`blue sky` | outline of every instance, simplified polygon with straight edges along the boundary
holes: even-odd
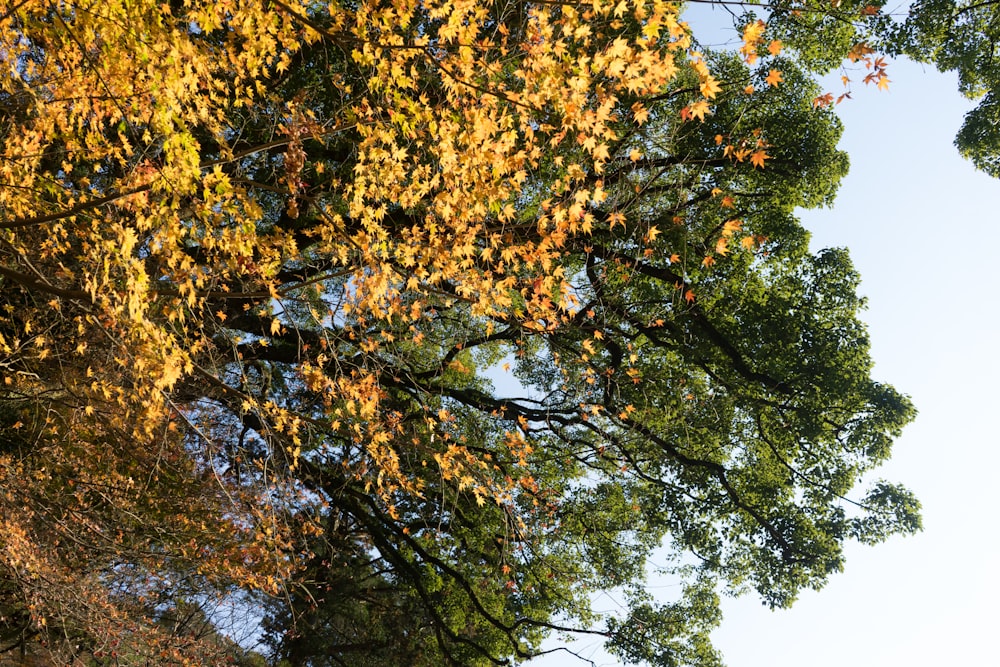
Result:
[[[851,171],[832,210],[805,212],[803,218],[814,235],[814,247],[848,246],[862,276],[877,378],[911,395],[921,414],[897,443],[893,459],[879,474],[903,482],[916,491],[924,506],[924,532],[915,537],[895,539],[877,547],[851,547],[846,569],[821,592],[804,594],[793,609],[771,613],[749,598],[728,604],[725,626],[715,637],[732,667],[813,667],[938,666],[944,664],[997,664],[993,644],[1000,591],[998,526],[1000,450],[996,424],[1000,360],[994,348],[998,338],[1000,287],[996,253],[1000,245],[1000,182],[974,170],[951,144],[970,102],[958,95],[954,78],[912,63],[895,62],[888,71],[893,82],[889,92],[861,91],[838,108],[846,127],[841,146],[851,154]]]
[[[751,596],[724,603],[726,617],[715,638],[730,667],[935,667],[958,664],[997,664],[993,643],[1000,597],[1000,482],[1000,441],[994,419],[999,415],[1000,356],[997,352],[1000,297],[1000,182],[974,170],[951,144],[970,103],[958,94],[954,78],[917,64],[897,61],[890,66],[890,92],[855,87],[854,98],[837,108],[846,125],[841,147],[851,155],[851,170],[832,209],[803,212],[803,220],[813,232],[814,248],[848,246],[862,278],[877,378],[910,395],[921,413],[896,444],[894,458],[876,476],[903,482],[916,491],[924,506],[924,531],[915,537],[897,538],[877,547],[849,546],[846,569],[819,592],[805,591],[793,609],[771,612]],[[602,665],[618,665],[586,638],[573,647]],[[563,654],[537,662],[544,667],[579,664]]]

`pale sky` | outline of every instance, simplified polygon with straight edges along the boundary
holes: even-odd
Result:
[[[851,154],[851,170],[833,209],[803,215],[814,235],[814,247],[847,246],[861,275],[876,366],[875,377],[911,395],[920,413],[898,442],[892,460],[880,474],[911,486],[924,504],[924,532],[913,538],[898,538],[879,546],[850,548],[845,572],[833,578],[825,590],[804,595],[792,610],[771,613],[749,598],[727,605],[728,617],[716,638],[731,667],[844,667],[972,665],[1000,664],[994,648],[1000,593],[998,515],[1000,444],[996,426],[1000,358],[997,353],[1000,294],[997,253],[1000,248],[1000,182],[978,172],[959,156],[951,142],[970,103],[957,94],[955,79],[911,63],[897,62],[890,67],[890,92],[865,91],[839,108],[846,130],[841,146]]]
[[[1000,358],[997,353],[1000,295],[1000,182],[978,172],[959,155],[951,142],[970,103],[956,92],[955,78],[912,63],[893,62],[888,72],[893,84],[887,94],[856,87],[854,97],[837,108],[846,126],[841,147],[851,154],[851,171],[832,210],[804,212],[803,219],[814,234],[814,247],[847,246],[862,277],[861,293],[867,297],[876,378],[910,395],[921,413],[897,443],[893,459],[877,476],[907,484],[922,500],[925,530],[915,537],[897,538],[876,547],[849,546],[846,569],[819,592],[805,592],[793,609],[771,612],[752,597],[724,602],[724,625],[714,636],[730,667],[928,667],[1000,664],[993,646],[1000,616],[1000,531],[1000,440],[994,420],[1000,415]],[[574,646],[600,665],[619,665],[585,638]],[[530,664],[542,667],[568,667],[582,663],[558,654]]]

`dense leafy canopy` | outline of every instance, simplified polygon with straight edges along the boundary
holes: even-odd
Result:
[[[829,204],[847,167],[831,102],[811,76],[846,59],[867,65],[868,81],[885,86],[885,68],[862,38],[887,25],[876,7],[780,3],[737,18],[743,43],[736,53],[700,48],[676,5],[657,0],[584,4],[403,0],[364,3],[104,1],[97,3],[23,1],[0,13],[0,354],[0,651],[47,652],[56,663],[207,664],[263,662],[215,631],[231,609],[249,609],[242,628],[259,623],[273,658],[297,665],[487,665],[532,657],[550,633],[596,633],[624,661],[657,665],[717,664],[707,633],[719,622],[718,593],[754,590],[769,605],[784,606],[841,568],[845,539],[871,543],[919,529],[918,504],[905,489],[883,482],[859,493],[859,479],[882,462],[914,411],[904,396],[873,379],[855,272],[844,249],[811,253],[795,209]],[[653,600],[643,586],[654,553],[684,592],[675,600]],[[615,590],[629,606],[614,618],[593,611],[593,594]]]

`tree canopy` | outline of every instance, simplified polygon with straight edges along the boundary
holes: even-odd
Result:
[[[904,394],[874,380],[856,274],[845,249],[811,252],[796,210],[830,204],[847,167],[833,98],[813,78],[846,59],[864,66],[865,82],[887,86],[885,63],[869,45],[896,32],[876,4],[781,2],[733,18],[743,40],[734,50],[703,48],[677,5],[659,0],[579,3],[451,0],[188,2],[22,0],[0,17],[0,316],[0,653],[45,654],[58,664],[492,665],[531,659],[550,635],[594,633],[628,665],[718,665],[708,634],[719,623],[718,595],[752,591],[771,606],[786,606],[842,568],[845,540],[873,543],[920,529],[919,504],[905,488],[888,482],[854,488],[880,464],[914,411]],[[599,591],[615,591],[629,602],[626,614],[606,617],[591,604]],[[680,582],[676,600],[654,600],[644,583],[653,573]],[[232,633],[260,625],[268,656],[246,650]]]
[[[905,19],[891,24],[883,34],[883,40],[887,51],[908,56],[923,62],[932,62],[942,71],[954,71],[958,75],[959,89],[965,96],[979,101],[978,105],[966,115],[965,121],[956,138],[956,146],[979,168],[993,176],[1000,176],[1000,101],[997,96],[1000,85],[1000,70],[995,57],[997,40],[1000,36],[1000,17],[996,4],[991,2],[963,2],[931,0],[913,3]]]

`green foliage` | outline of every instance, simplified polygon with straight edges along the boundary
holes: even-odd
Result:
[[[920,62],[933,63],[940,71],[953,71],[958,75],[960,93],[979,102],[968,114],[955,140],[959,150],[979,168],[993,176],[1000,176],[1000,107],[996,99],[1000,87],[1000,65],[996,57],[996,44],[1000,34],[1000,10],[993,2],[967,2],[952,0],[921,0],[912,4],[904,21],[887,27],[883,32],[886,47],[890,52],[908,56]]]
[[[395,409],[408,417],[402,440],[433,451],[435,437],[470,449],[490,462],[498,479],[521,477],[506,506],[448,483],[413,450],[398,449],[406,476],[421,480],[422,498],[403,498],[389,511],[318,460],[305,479],[321,480],[331,506],[324,539],[315,545],[307,589],[272,608],[270,641],[294,665],[381,664],[387,654],[407,664],[488,664],[505,656],[529,658],[546,631],[590,628],[607,637],[608,649],[633,665],[719,665],[707,635],[719,621],[717,591],[754,589],[768,605],[787,606],[803,587],[817,588],[842,567],[844,539],[872,542],[919,529],[915,501],[902,490],[879,486],[862,502],[849,499],[859,478],[888,457],[890,443],[915,413],[905,397],[873,380],[856,274],[844,249],[809,254],[808,235],[794,216],[798,207],[830,204],[848,160],[836,147],[841,125],[829,110],[814,108],[817,86],[790,60],[779,60],[785,83],[766,88],[757,73],[727,54],[708,54],[711,67],[729,86],[703,123],[677,124],[676,119],[688,100],[679,95],[650,108],[651,122],[618,143],[602,179],[610,194],[591,236],[568,243],[565,262],[579,307],[571,323],[540,335],[498,322],[490,337],[458,305],[440,306],[444,314],[422,343],[394,346],[392,389]],[[664,573],[688,582],[679,601],[656,606],[643,592],[651,552],[668,544],[675,564]],[[525,395],[500,396],[481,376],[511,355]],[[624,591],[632,602],[625,618],[596,616],[588,597],[602,588]],[[762,140],[769,155],[764,170],[725,154],[725,146]],[[445,430],[417,428],[414,416],[445,409],[453,419]],[[514,455],[503,434],[521,433],[532,450]],[[607,219],[621,210],[634,221],[616,228]],[[752,80],[766,89],[751,97],[741,91]],[[521,215],[537,215],[541,206],[525,200]],[[740,232],[723,231],[736,218]]]
[[[46,631],[24,592],[44,598],[39,576],[20,576],[29,546],[42,543],[65,575],[59,605],[85,588],[97,619],[129,618],[127,663],[173,648],[170,660],[262,662],[215,634],[212,614],[193,602],[244,593],[260,604],[271,663],[299,666],[483,666],[531,660],[549,635],[591,634],[628,663],[675,667],[720,665],[708,635],[720,623],[719,594],[754,592],[769,606],[788,606],[803,588],[819,588],[842,567],[845,540],[873,543],[920,529],[918,502],[904,489],[883,482],[858,501],[856,484],[890,455],[892,442],[915,414],[908,398],[874,379],[858,278],[845,249],[812,251],[796,211],[831,204],[849,160],[837,147],[842,127],[813,82],[879,24],[860,2],[846,2],[839,12],[771,4],[760,61],[691,46],[671,7],[655,3],[591,8],[513,2],[463,9],[448,3],[276,4],[271,8],[175,3],[165,46],[164,68],[185,57],[171,101],[158,89],[66,129],[57,122],[38,170],[50,184],[12,224],[0,259],[4,388],[0,397],[0,479],[33,479],[0,497],[25,529],[20,539],[0,537],[0,640],[20,643],[26,631],[57,644],[68,662],[96,656],[103,627],[71,614]],[[678,599],[655,603],[645,591],[654,560],[680,588]],[[4,92],[3,131],[31,123],[25,100]],[[28,251],[46,242],[49,215],[76,235],[35,259]],[[591,602],[603,590],[629,600],[624,617],[601,614]],[[49,40],[64,17],[44,13],[17,20]],[[108,49],[115,23],[91,32],[94,49]],[[66,516],[86,516],[86,542],[68,532]],[[81,136],[108,151],[65,152]],[[30,494],[36,514],[14,511]]]
[[[630,601],[630,611],[626,617],[609,621],[609,631],[612,636],[611,651],[628,664],[647,664],[654,667],[679,667],[685,665],[698,665],[704,667],[718,667],[723,664],[720,656],[712,647],[708,634],[722,620],[718,608],[719,600],[710,582],[697,581],[685,589],[682,602],[671,604],[656,604],[641,597]]]

